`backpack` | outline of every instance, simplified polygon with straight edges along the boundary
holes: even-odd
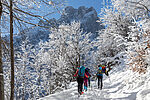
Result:
[[[102,66],[101,68],[100,66],[97,72],[98,75],[103,74]]]
[[[99,67],[97,74],[98,76],[102,76],[103,72],[104,73],[108,76],[108,71],[107,71],[105,66],[101,66],[103,67]]]
[[[108,76],[109,76],[108,73],[108,71],[107,71],[105,66],[103,66],[102,69],[103,73],[104,73]]]
[[[80,77],[84,77],[85,71],[85,67],[84,66],[80,66],[78,73],[79,78]]]

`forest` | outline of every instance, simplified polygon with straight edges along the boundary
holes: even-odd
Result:
[[[139,86],[145,86],[142,84],[147,84],[145,90],[147,90],[147,98],[140,100],[147,100],[150,96],[150,42],[150,0],[99,0],[102,6],[99,13],[94,7],[79,6],[77,9],[68,4],[69,0],[0,0],[0,100],[34,100],[69,89],[69,84],[77,80],[73,76],[77,70],[77,66],[83,65],[91,70],[92,75],[91,80],[95,81],[96,80],[95,76],[98,64],[104,64],[110,71],[110,76],[113,76],[113,73],[122,72],[125,70],[132,71],[129,73],[138,78],[133,78],[132,82],[136,80],[140,77],[145,77],[138,79],[137,83],[142,81]],[[130,82],[125,83],[130,85]],[[59,19],[55,17],[60,16]],[[131,100],[138,99],[138,97]],[[120,99],[112,99],[116,100]]]

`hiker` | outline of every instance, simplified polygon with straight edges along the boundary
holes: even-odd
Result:
[[[86,67],[85,71],[84,84],[84,90],[87,91],[88,81],[89,77],[91,77],[91,75],[89,73],[89,69],[87,68]]]
[[[90,78],[91,78],[90,69],[88,67],[88,72],[90,75],[90,76],[88,79],[88,85],[90,88]]]
[[[104,72],[108,77],[108,71],[107,71],[105,66],[104,65],[100,65],[99,64],[97,73],[98,83],[98,88],[102,89],[103,85],[103,76]],[[99,87],[100,83],[101,80],[101,88]]]
[[[80,95],[83,94],[83,90],[82,92],[83,88],[83,85],[85,73],[85,67],[83,66],[78,66],[77,70],[74,76],[75,77],[77,77],[78,88],[78,92]]]

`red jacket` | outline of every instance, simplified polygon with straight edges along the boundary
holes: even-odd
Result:
[[[76,77],[78,73],[79,69],[77,69],[76,74],[75,72],[74,77]]]
[[[85,72],[85,78],[88,78],[92,76],[88,73],[90,72]]]

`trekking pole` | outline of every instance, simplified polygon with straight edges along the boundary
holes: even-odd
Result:
[[[93,86],[96,86],[97,79],[95,75],[95,85]]]

